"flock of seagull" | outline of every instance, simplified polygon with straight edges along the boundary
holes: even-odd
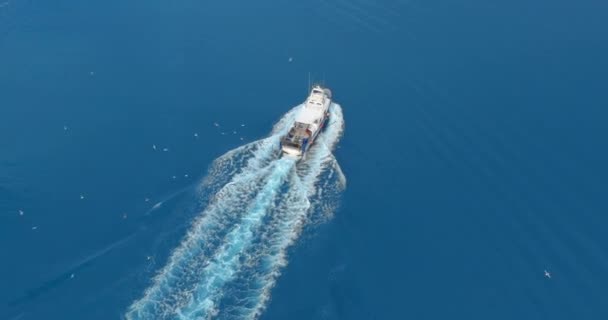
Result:
[[[152,147],[154,151],[158,150],[162,150],[162,152],[169,152],[169,148],[166,147],[160,148],[155,144],[153,144]],[[26,212],[22,209],[18,209],[17,212],[19,216],[24,216]],[[86,197],[84,193],[79,195],[80,200],[85,200]],[[39,226],[31,226],[31,230],[35,231],[38,230]],[[62,129],[67,132],[70,128],[65,124]],[[127,213],[123,213],[122,219],[127,219],[128,217]],[[151,261],[153,258],[153,256],[146,256],[146,260]],[[213,125],[218,128],[220,127],[220,123],[214,122]],[[195,139],[199,138],[199,133],[194,133],[193,135]],[[189,178],[189,174],[186,173],[182,176],[185,178]],[[74,274],[70,274],[70,279],[72,279],[76,276]],[[146,202],[150,202],[150,198],[145,198],[144,201]],[[177,176],[173,174],[172,179],[177,180]],[[221,131],[220,134],[222,135],[226,135],[226,132]],[[238,133],[234,129],[232,132],[234,135]],[[241,124],[240,127],[245,127],[245,124]],[[242,141],[245,139],[241,136],[240,139]],[[91,72],[91,75],[94,75],[94,72]]]
[[[152,147],[154,151],[161,150],[164,152],[169,152],[169,148],[166,147],[160,148],[155,144],[153,144]],[[26,212],[22,209],[18,209],[17,212],[19,216],[24,216]],[[86,197],[84,193],[79,195],[80,200],[85,200]],[[62,129],[67,132],[70,128],[65,124]],[[195,139],[199,139],[199,134],[195,132],[193,135]],[[38,230],[39,226],[32,226],[30,230]],[[220,127],[220,123],[214,122],[213,125],[218,128]],[[185,179],[190,177],[188,173],[185,173],[183,176]],[[125,212],[122,217],[124,220],[128,217]],[[176,181],[177,175],[173,175],[171,178]],[[145,198],[144,201],[149,202],[151,198]],[[223,131],[219,133],[222,135],[226,135],[226,132]],[[237,130],[233,130],[232,133],[237,134]],[[245,124],[241,124],[240,127],[245,127]],[[242,141],[245,139],[241,136],[240,139]],[[90,72],[91,75],[94,75],[94,72]],[[148,256],[148,261],[152,258]],[[290,57],[290,62],[292,61]]]
[[[552,279],[551,273],[545,269],[544,272],[544,277],[548,279]],[[19,209],[18,212],[19,216],[24,216],[25,213],[23,209]],[[152,147],[154,151],[160,149],[153,143]],[[165,147],[161,149],[164,152],[169,152],[169,148]],[[214,122],[213,125],[218,128],[220,127],[220,123]],[[64,131],[68,131],[68,126],[64,124],[63,129]],[[198,133],[193,133],[194,138],[198,139],[199,137]],[[80,199],[83,200],[85,199],[85,195],[80,193]],[[287,62],[293,62],[293,57],[289,57]],[[124,220],[128,217],[125,212],[122,217]],[[233,136],[237,134],[237,130],[233,130],[232,132]],[[173,181],[177,179],[177,175],[173,175],[172,177]],[[34,226],[30,229],[37,230],[39,226]],[[226,135],[226,131],[221,131],[220,134],[222,135]],[[89,74],[92,76],[96,75],[92,70]],[[151,261],[152,257],[151,256],[147,256],[146,259]],[[144,202],[149,202],[150,200],[149,198],[145,198]],[[184,174],[184,178],[188,178],[189,176],[188,174]],[[74,274],[70,274],[70,278],[74,278]],[[9,3],[7,2],[0,5],[0,7]],[[242,141],[245,139],[241,136],[239,139]],[[241,124],[241,127],[245,127],[245,124]]]
[[[543,270],[545,278],[549,279],[553,278],[551,274],[547,269]],[[19,216],[25,215],[24,209],[20,209],[16,212],[18,212]],[[154,151],[161,149],[157,147],[156,144],[153,144],[152,147]],[[220,127],[220,123],[214,122],[213,125],[218,128]],[[195,139],[198,139],[199,137],[198,133],[194,133],[193,135]],[[65,132],[69,129],[67,125],[62,126]],[[169,148],[164,147],[162,150],[164,152],[169,152]],[[80,199],[83,200],[85,199],[85,195],[80,193]],[[146,256],[146,260],[150,260],[154,257],[150,256]],[[123,219],[127,219],[127,215],[125,212],[122,217]],[[39,226],[34,226],[30,229],[37,230]],[[145,198],[144,201],[149,203],[150,199],[149,198]],[[172,178],[173,180],[177,179],[177,175],[173,175]],[[222,135],[226,135],[226,132],[222,131],[219,133]],[[189,176],[188,174],[184,174],[184,178],[188,178]],[[74,274],[70,274],[70,278],[74,278]],[[245,127],[245,124],[241,124],[240,127]],[[289,63],[294,59],[289,58]],[[234,129],[233,134],[238,133]],[[245,138],[240,137],[241,142]]]

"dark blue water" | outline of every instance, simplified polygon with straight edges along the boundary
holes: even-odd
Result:
[[[328,85],[343,108],[346,130],[334,154],[348,181],[332,220],[306,229],[287,253],[289,262],[276,282],[262,319],[608,319],[608,255],[607,216],[608,110],[608,5],[602,1],[446,1],[357,0],[271,1],[142,1],[8,0],[0,4],[0,319],[120,319],[150,285],[199,213],[197,188],[213,160],[229,150],[267,136],[278,119],[305,98],[308,74]]]

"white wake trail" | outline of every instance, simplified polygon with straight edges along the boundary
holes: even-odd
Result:
[[[272,169],[272,173],[266,181],[264,186],[247,210],[248,214],[243,217],[241,221],[225,238],[225,242],[216,252],[208,265],[204,269],[202,280],[203,285],[199,286],[188,304],[183,308],[177,310],[180,319],[198,319],[217,313],[216,305],[222,289],[227,282],[233,279],[241,264],[240,255],[251,243],[266,214],[271,208],[285,179],[295,164],[294,159],[282,158],[276,162]]]
[[[332,105],[331,114],[332,123],[320,137],[315,146],[309,152],[305,161],[299,167],[298,173],[291,176],[290,187],[283,197],[288,200],[284,202],[284,207],[280,207],[273,220],[268,222],[267,229],[262,236],[263,240],[250,251],[245,254],[248,259],[247,265],[255,266],[249,270],[241,270],[243,282],[229,293],[233,295],[232,300],[239,301],[238,305],[227,307],[223,318],[248,319],[256,319],[261,315],[270,297],[270,291],[274,286],[282,268],[287,265],[287,250],[299,237],[303,229],[310,220],[310,214],[317,213],[321,215],[320,219],[325,220],[336,208],[335,196],[342,192],[346,185],[346,180],[331,152],[335,147],[342,134],[344,126],[341,108],[337,105]],[[325,180],[320,184],[320,180]]]
[[[160,270],[142,297],[131,305],[126,315],[126,319],[199,319],[222,318],[252,319],[258,317],[263,310],[282,267],[287,264],[287,250],[296,240],[314,212],[328,217],[336,206],[335,201],[345,185],[345,179],[331,152],[341,136],[344,124],[340,106],[334,103],[330,108],[330,124],[307,153],[307,158],[297,164],[288,158],[279,158],[279,140],[289,129],[300,106],[294,108],[276,124],[270,137],[237,148],[216,159],[199,187],[200,201],[205,208],[196,220],[180,245],[173,251],[164,268]]]

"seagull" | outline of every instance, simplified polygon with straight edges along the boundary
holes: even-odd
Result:
[[[550,272],[549,272],[546,270],[544,270],[544,276],[548,278],[549,279],[551,279],[551,275]]]
[[[167,148],[163,148],[163,152],[167,152],[170,150]]]
[[[80,197],[81,200],[85,198],[85,196],[81,194]]]
[[[68,129],[68,128],[65,124],[63,127],[64,131],[67,131]]]
[[[194,133],[194,137],[197,138],[198,138],[198,133]]]
[[[184,177],[187,178],[190,176],[188,174],[184,174]]]
[[[34,230],[37,230],[38,226],[34,226],[30,229]]]
[[[24,211],[20,209],[21,210],[18,210],[20,216],[23,216],[24,215]]]
[[[75,276],[73,273],[70,275],[70,279],[73,279]]]
[[[289,57],[288,62],[292,62],[293,60],[293,58],[291,57]]]
[[[216,122],[214,122],[214,126],[217,127],[219,127],[219,124]]]
[[[155,150],[157,149],[157,148],[155,144],[154,143],[152,147],[154,151]]]
[[[241,127],[245,127],[245,124],[241,124]]]

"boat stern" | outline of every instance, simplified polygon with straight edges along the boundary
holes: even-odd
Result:
[[[298,148],[286,145],[282,145],[281,148],[283,157],[284,156],[285,156],[296,159],[301,159],[303,154],[302,155],[302,150]]]

